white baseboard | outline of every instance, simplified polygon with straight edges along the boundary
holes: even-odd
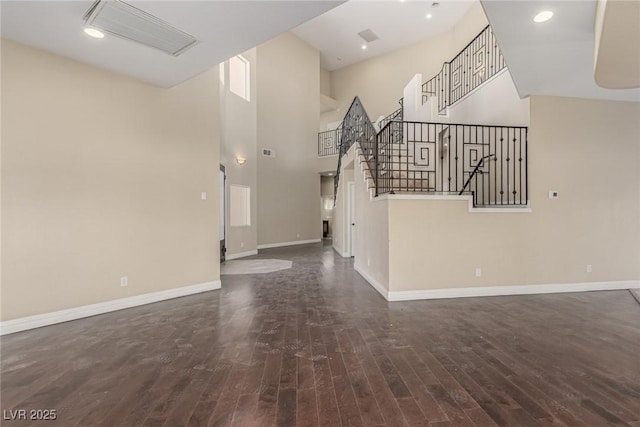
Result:
[[[388,301],[407,301],[414,300],[460,298],[469,297],[498,296],[543,294],[578,292],[620,290],[640,288],[640,280],[596,282],[553,284],[527,285],[507,286],[475,287],[438,289],[405,291],[389,291],[360,267],[356,263],[353,268],[375,289]]]
[[[457,288],[425,290],[405,291],[393,291],[388,293],[387,301],[400,301],[430,299],[494,296],[523,295],[579,292],[617,290],[622,290],[640,286],[640,280],[632,280],[630,281],[620,281],[598,282],[530,285],[506,286],[479,287]]]
[[[268,244],[257,245],[257,249],[264,249],[282,247],[298,245],[306,244],[317,243],[321,242],[321,239],[313,239],[309,240],[303,240],[287,242],[276,243]]]
[[[356,264],[354,264],[354,269],[375,289],[387,300],[389,301],[389,293],[387,289],[381,284],[367,273],[360,267]]]
[[[345,258],[349,258],[350,256],[350,254],[346,252],[343,252],[336,247],[337,246],[332,246],[332,247],[341,257]]]
[[[221,280],[215,281],[150,293],[109,301],[63,310],[31,316],[0,322],[0,335],[4,335],[78,319],[138,306],[218,289],[221,289]]]
[[[259,254],[258,253],[258,249],[254,250],[242,252],[231,254],[225,254],[225,260],[231,260]]]

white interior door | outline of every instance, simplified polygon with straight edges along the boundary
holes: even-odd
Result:
[[[355,227],[356,226],[355,219],[355,182],[348,182],[348,190],[347,194],[348,202],[347,204],[348,208],[348,233],[347,233],[349,242],[348,243],[349,251],[349,255],[353,257],[355,254],[355,242],[356,238]]]
[[[220,195],[220,216],[219,221],[220,251],[220,261],[225,262],[226,248],[226,202],[225,204],[226,196],[226,184],[225,186],[226,179],[225,168],[221,164],[220,169],[219,181],[220,189],[219,193]]]

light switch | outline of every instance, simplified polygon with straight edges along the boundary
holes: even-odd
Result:
[[[201,195],[201,200],[203,200],[203,201],[207,199],[207,194],[206,192],[202,192]]]

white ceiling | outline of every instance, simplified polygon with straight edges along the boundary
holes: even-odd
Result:
[[[60,1],[4,1],[0,3],[1,11],[1,33],[3,37],[109,70],[131,76],[150,83],[165,87],[170,87],[201,73],[234,55],[256,46],[340,4],[344,0],[264,1],[126,1],[132,5],[165,21],[179,29],[195,36],[201,42],[177,57],[122,39],[108,35],[103,39],[93,39],[83,33],[83,16],[94,0]]]
[[[495,33],[519,93],[523,97],[530,95],[544,95],[619,100],[640,101],[640,89],[603,89],[596,84],[594,77],[596,0],[553,1],[545,0],[481,0],[490,23]],[[554,12],[553,18],[545,23],[537,24],[533,22],[533,17],[542,10],[550,10]],[[628,40],[633,43],[638,41]]]
[[[473,0],[436,0],[440,3],[436,8],[432,4],[435,0],[421,1],[405,1],[393,0],[379,1],[351,0],[308,22],[294,29],[293,33],[321,51],[321,66],[326,69],[332,71],[431,37],[451,29],[458,22],[473,3]],[[365,42],[357,33],[370,28],[380,38],[367,44],[367,49],[362,51],[361,47]],[[431,19],[426,19],[427,12],[433,15]]]
[[[343,0],[285,1],[133,1],[129,3],[197,37],[202,42],[176,57],[115,37],[106,37],[100,40],[87,37],[82,31],[84,14],[92,4],[93,0],[59,1],[3,1],[1,5],[1,36],[32,46],[165,87],[170,87],[202,72],[238,53],[253,47],[304,22],[292,31],[320,50],[322,67],[334,70],[441,33],[456,24],[472,4],[472,0],[440,0],[438,8],[432,6],[432,1],[372,1],[352,0],[339,6]],[[521,96],[544,95],[640,101],[640,89],[605,89],[596,85],[594,78],[594,68],[596,0],[482,0],[483,6],[498,39],[519,92]],[[356,34],[366,29],[372,30],[381,38],[369,44],[365,52],[359,47],[365,42]],[[553,19],[543,24],[535,24],[531,18],[544,8],[555,12]],[[431,20],[424,18],[427,13],[434,14]]]

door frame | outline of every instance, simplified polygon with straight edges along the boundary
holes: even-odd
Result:
[[[226,201],[226,171],[225,166],[221,164],[220,169],[221,174],[219,176],[221,180],[220,185],[220,217],[221,227],[218,228],[224,233],[220,237],[220,263],[224,262],[226,259],[226,234],[227,236],[226,210],[227,206]]]
[[[354,257],[355,255],[355,243],[356,239],[355,230],[355,224],[356,220],[355,215],[355,181],[348,181],[347,184],[347,229],[347,244],[348,252],[349,256]]]

